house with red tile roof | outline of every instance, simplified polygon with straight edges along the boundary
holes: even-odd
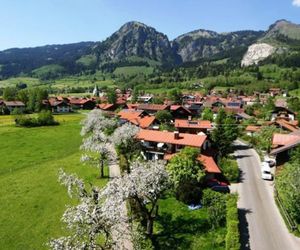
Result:
[[[159,111],[166,110],[170,110],[170,106],[169,105],[159,104],[139,104],[137,107],[138,110],[143,110],[150,114],[154,114],[158,112]]]
[[[69,105],[69,101],[63,98],[62,100],[61,98],[57,99],[56,97],[52,97],[47,100],[43,100],[45,101],[43,102],[46,107],[50,108],[53,113],[67,113],[72,112],[72,109],[70,103]]]
[[[256,134],[261,131],[261,126],[252,125],[248,125],[245,130],[248,136],[252,136]]]
[[[183,133],[176,132],[160,131],[141,129],[136,137],[142,144],[144,155],[146,159],[151,160],[164,159],[165,154],[173,154],[179,152],[183,148],[187,146],[192,147],[198,148],[200,153],[200,149],[206,149],[210,146],[206,135],[198,135]]]
[[[96,104],[95,100],[84,98],[69,98],[69,102],[73,110],[74,109],[80,109],[91,110],[95,108]]]
[[[205,134],[210,130],[212,129],[212,124],[210,121],[202,120],[193,120],[189,119],[185,120],[180,119],[176,119],[174,123],[175,128],[181,133],[184,133],[197,134],[201,132],[205,133]]]
[[[9,111],[9,113],[13,112],[16,108],[17,109],[21,111],[24,111],[25,109],[25,104],[23,102],[19,101],[2,101],[2,105]]]
[[[272,148],[273,148],[270,153],[270,155],[276,156],[277,164],[281,165],[283,163],[289,160],[289,153],[295,148],[300,146],[300,129],[289,134],[279,134],[275,133],[273,136],[272,141]]]
[[[199,155],[197,158],[198,161],[202,164],[207,175],[211,175],[210,178],[214,178],[214,175],[219,174],[223,173],[222,172],[216,163],[213,157],[203,154],[199,154]],[[167,161],[171,160],[175,155],[176,157],[176,153],[174,154],[165,154],[164,159],[165,160]]]
[[[170,107],[170,111],[174,119],[175,118],[187,118],[192,115],[191,111],[190,111],[184,107],[180,105],[171,105]]]
[[[134,110],[130,109],[123,109],[117,114],[120,118],[121,122],[129,122],[140,127],[141,128],[145,129],[148,128],[150,129],[154,128],[158,126],[158,122],[155,117],[156,116],[152,116],[148,115],[145,111]]]

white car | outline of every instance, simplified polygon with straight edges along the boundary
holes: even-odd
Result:
[[[269,157],[271,156],[265,155],[264,158],[264,162],[265,162],[269,163],[270,167],[276,166],[276,159],[274,158]]]
[[[268,162],[263,162],[261,165],[261,178],[265,180],[273,180],[273,175],[272,175],[270,166]]]

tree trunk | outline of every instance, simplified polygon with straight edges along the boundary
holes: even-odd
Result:
[[[153,230],[154,218],[150,216],[150,217],[147,218],[147,235],[151,237],[153,233]]]
[[[104,176],[104,161],[102,160],[100,160],[100,174],[99,178],[103,178]]]

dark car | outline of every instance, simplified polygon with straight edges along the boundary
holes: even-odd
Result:
[[[216,179],[211,179],[206,181],[206,185],[207,187],[222,186],[228,186],[228,184],[224,182],[222,182]]]
[[[211,190],[218,192],[225,193],[230,193],[230,190],[228,186],[222,186],[218,185],[220,186],[215,186],[211,187]]]

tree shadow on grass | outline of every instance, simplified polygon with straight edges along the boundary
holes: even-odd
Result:
[[[200,233],[205,233],[209,231],[210,227],[206,219],[186,218],[182,217],[178,217],[174,220],[172,218],[172,214],[164,213],[158,217],[157,220],[163,227],[162,231],[157,234],[153,236],[153,242],[155,249],[159,249],[163,250],[168,249],[172,250],[177,249],[190,249],[192,241],[192,237]]]

